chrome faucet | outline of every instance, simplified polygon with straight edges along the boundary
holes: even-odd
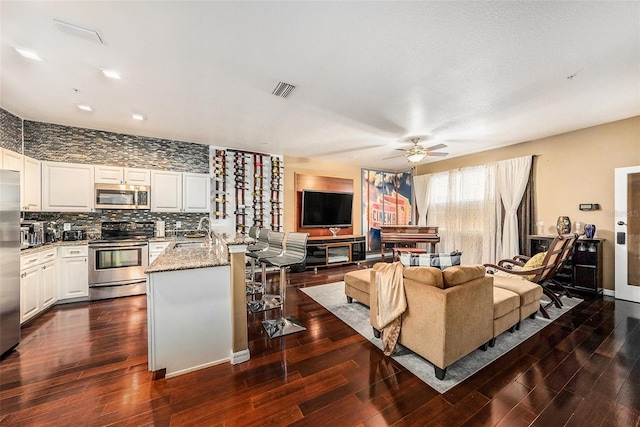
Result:
[[[197,229],[199,231],[206,231],[208,236],[209,240],[212,240],[213,238],[210,219],[208,216],[202,216],[204,217],[200,218],[199,223]],[[205,230],[204,225],[205,220],[207,223],[207,227]]]

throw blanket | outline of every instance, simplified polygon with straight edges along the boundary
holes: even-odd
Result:
[[[401,325],[401,315],[406,309],[407,305],[404,291],[403,280],[403,266],[399,261],[394,263],[381,265],[377,270],[375,284],[377,291],[378,313],[376,313],[376,319],[381,328],[383,348],[384,354],[388,356],[392,354],[395,348],[397,340],[399,336]]]

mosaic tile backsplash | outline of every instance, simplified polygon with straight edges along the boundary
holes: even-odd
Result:
[[[17,152],[22,152],[22,137],[21,133],[22,123],[22,119],[14,115],[3,109],[0,109],[0,147]]]
[[[156,213],[148,211],[136,210],[103,210],[99,212],[83,213],[32,212],[23,212],[24,220],[35,220],[47,222],[51,221],[56,223],[61,231],[65,222],[66,223],[72,224],[72,229],[81,229],[86,231],[89,239],[100,238],[100,227],[102,222],[107,221],[134,221],[139,222],[165,220],[167,233],[176,229],[176,224],[179,220],[181,224],[180,230],[186,231],[197,229],[200,218],[207,214],[187,213]]]
[[[24,154],[39,160],[131,167],[199,173],[209,173],[209,145],[129,135],[24,120]],[[70,223],[75,228],[85,229],[92,238],[99,234],[100,223],[104,221],[165,221],[167,230],[176,229],[176,222],[180,221],[182,230],[194,230],[203,214],[191,213],[153,213],[149,211],[125,210],[103,210],[98,212],[87,213],[23,212],[25,220],[53,221],[59,224]],[[22,152],[22,119],[0,108],[0,146],[17,152]]]

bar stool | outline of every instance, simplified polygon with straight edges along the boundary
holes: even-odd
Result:
[[[272,309],[280,307],[280,300],[279,295],[270,295],[264,294],[266,283],[266,263],[262,262],[266,258],[275,257],[283,253],[283,244],[285,233],[270,231],[268,242],[269,246],[266,250],[257,252],[251,252],[246,255],[262,263],[262,280],[259,286],[259,293],[263,293],[261,300],[257,300],[246,302],[249,308],[253,313]]]
[[[280,337],[286,335],[306,330],[299,320],[292,316],[287,317],[285,309],[286,291],[286,271],[287,267],[304,262],[306,257],[308,233],[291,232],[287,235],[286,248],[282,255],[275,257],[262,259],[262,262],[267,263],[272,266],[280,267],[280,299],[281,317],[274,319],[264,320],[262,323],[265,330],[270,338]]]
[[[246,282],[247,288],[246,295],[254,295],[262,292],[261,283],[257,283],[255,279],[255,261],[257,257],[252,256],[251,253],[256,253],[265,251],[269,246],[269,240],[270,230],[265,228],[260,228],[252,226],[249,231],[249,236],[258,239],[256,242],[247,246],[247,255],[249,259],[250,266],[249,267],[248,278]]]

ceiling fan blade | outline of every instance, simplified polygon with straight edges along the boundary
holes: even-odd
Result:
[[[425,155],[430,156],[443,157],[448,155],[450,153],[436,152],[427,152],[427,154]]]
[[[445,148],[448,146],[445,144],[441,144],[443,143],[439,144],[429,147],[426,148],[427,151],[439,150],[440,149]]]
[[[409,150],[407,149],[397,148],[394,150],[399,151],[403,151],[405,152]]]

